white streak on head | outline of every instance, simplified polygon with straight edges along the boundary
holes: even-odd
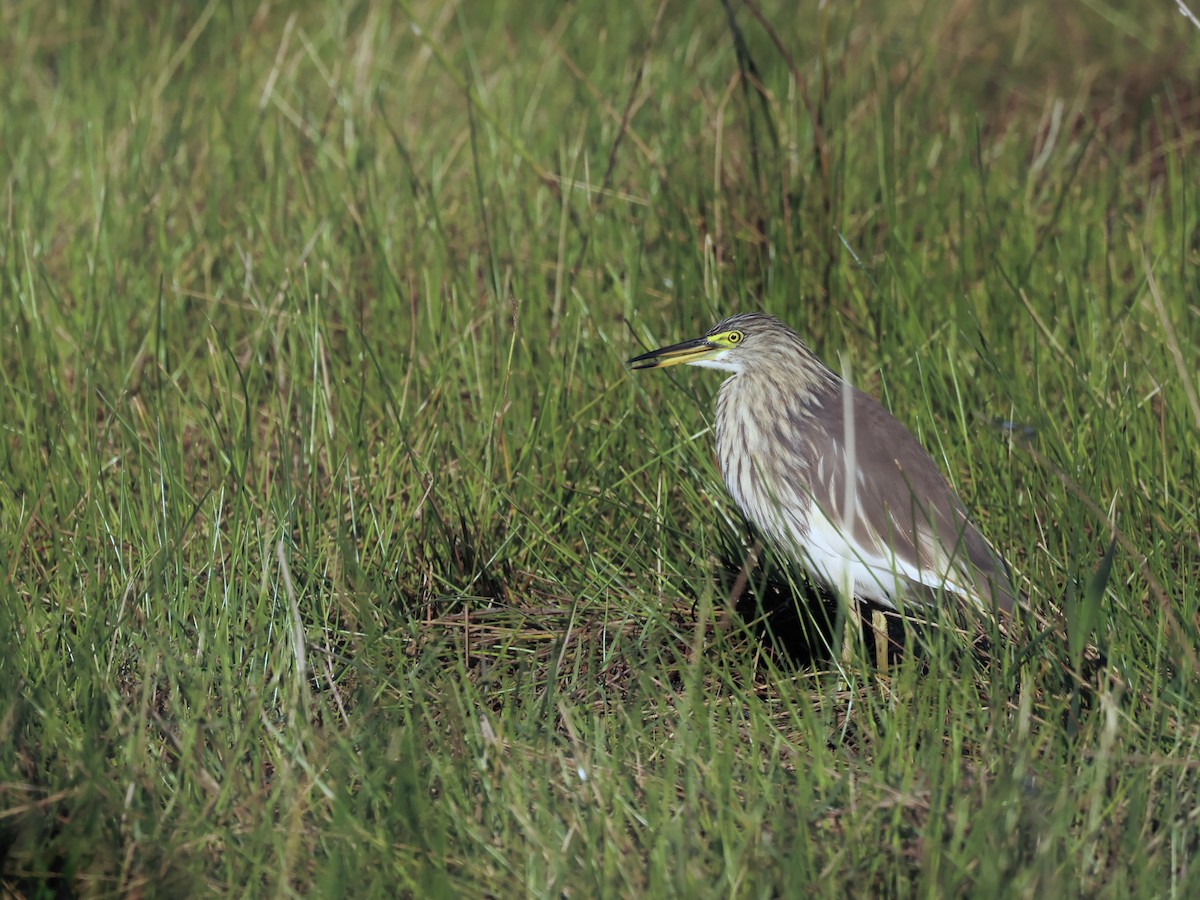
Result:
[[[686,365],[716,369],[737,374],[743,371],[742,361],[728,349],[720,351],[708,358],[689,361]]]

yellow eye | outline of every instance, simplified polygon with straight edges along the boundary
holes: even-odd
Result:
[[[743,334],[739,331],[731,331],[726,336],[726,341],[731,345],[739,344],[743,338]]]

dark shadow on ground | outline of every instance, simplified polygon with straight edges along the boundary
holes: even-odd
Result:
[[[747,575],[743,575],[749,551],[729,546],[722,553],[717,577],[720,592],[732,601],[733,609],[756,638],[779,653],[781,660],[801,668],[820,666],[832,661],[835,647],[839,646],[839,600],[833,591],[807,578],[803,573],[784,568],[768,553],[762,553]],[[888,632],[887,661],[890,666],[903,655],[906,640],[905,624],[899,615],[885,611]],[[873,662],[879,663],[871,617],[876,607],[863,607],[859,624],[863,640]]]

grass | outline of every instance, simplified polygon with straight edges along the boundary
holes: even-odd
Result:
[[[1139,14],[1105,4],[829,3],[798,16],[785,4],[246,4],[0,6],[0,149],[6,174],[0,247],[0,562],[1,566],[0,883],[11,896],[212,893],[549,896],[1010,895],[1192,896],[1200,883],[1199,552],[1200,359],[1198,158],[1200,37],[1167,2]],[[712,373],[625,373],[621,361],[645,348],[695,335],[729,310],[775,312],[913,428],[957,488],[1043,618],[982,655],[935,631],[882,673],[867,657],[842,672],[793,648],[821,631],[822,609],[802,586],[755,571],[741,617],[727,615],[729,588],[753,538],[726,497],[712,461]]]

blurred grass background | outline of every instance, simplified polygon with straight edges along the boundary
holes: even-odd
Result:
[[[0,247],[0,585],[0,884],[13,896],[258,892],[425,896],[1194,895],[1200,802],[1198,463],[1200,36],[1171,4],[935,0],[841,3],[211,3],[0,4],[0,152],[5,168]],[[725,495],[711,458],[712,373],[628,376],[621,362],[638,351],[698,334],[725,313],[760,308],[779,316],[914,430],[948,475],[1044,620],[979,659],[939,641],[884,671],[796,659],[767,623],[727,618],[728,586],[752,539]],[[750,616],[779,599],[802,625],[821,616],[756,573]]]

